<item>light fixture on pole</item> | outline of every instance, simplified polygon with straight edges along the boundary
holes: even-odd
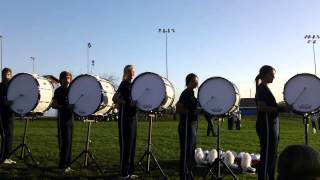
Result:
[[[320,35],[305,35],[305,37],[304,37],[307,41],[308,44],[312,44],[313,52],[314,61],[314,65],[315,75],[317,75],[316,59],[315,52],[315,47],[314,47],[318,39],[320,39]]]
[[[35,57],[30,57],[31,60],[33,65],[33,73],[35,73]]]
[[[167,48],[168,46],[168,42],[167,37],[168,33],[174,33],[176,30],[173,28],[166,28],[168,29],[163,28],[159,28],[158,31],[160,33],[161,33],[165,34],[166,42],[166,47],[165,51],[166,57],[166,77],[168,80],[168,52]]]

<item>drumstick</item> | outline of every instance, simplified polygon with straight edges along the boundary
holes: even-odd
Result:
[[[299,100],[301,96],[307,88],[305,86],[304,88],[299,94],[297,97],[290,106],[293,106],[298,100],[298,98]]]
[[[84,95],[85,94],[81,94],[74,103],[74,105],[78,103],[78,102]]]
[[[12,100],[13,102],[19,99],[20,98],[24,97],[24,94],[19,94],[19,96],[18,96]]]

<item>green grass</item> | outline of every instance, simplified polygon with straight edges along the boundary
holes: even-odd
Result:
[[[91,137],[91,149],[99,164],[105,171],[104,175],[99,174],[95,167],[91,166],[89,168],[81,169],[82,158],[73,167],[76,171],[71,174],[67,175],[62,174],[57,168],[58,158],[57,131],[57,124],[55,120],[34,120],[29,125],[27,143],[31,150],[35,159],[40,162],[39,167],[34,167],[27,156],[26,162],[19,160],[16,165],[0,165],[0,179],[13,178],[38,179],[40,178],[49,179],[80,179],[93,178],[116,179],[118,174],[119,162],[118,128],[116,122],[99,122],[93,125]],[[155,121],[153,125],[152,148],[160,163],[171,179],[178,179],[178,169],[179,149],[177,128],[179,123],[168,118],[164,120]],[[240,131],[235,130],[231,131],[227,130],[225,121],[222,126],[221,131],[222,140],[221,145],[224,150],[233,150],[237,152],[243,151],[253,153],[259,153],[259,147],[258,140],[255,129],[255,116],[250,117],[243,117],[242,123],[242,127]],[[302,122],[300,117],[281,116],[281,125],[279,151],[280,153],[287,145],[294,144],[304,144],[304,131]],[[77,156],[83,149],[85,145],[86,133],[86,125],[82,122],[75,122],[73,145],[73,157]],[[216,146],[216,137],[206,137],[206,121],[201,118],[199,122],[197,141],[197,147],[204,149],[211,149]],[[148,126],[148,122],[141,120],[138,124],[138,132],[136,154],[136,163],[146,149],[147,142]],[[24,121],[15,120],[14,143],[13,147],[16,147],[22,140]],[[312,134],[310,130],[309,135],[309,145],[317,150],[320,150],[320,145],[319,134]],[[144,179],[157,179],[161,178],[158,171],[154,170],[151,175],[143,175],[140,169],[137,169],[137,173]],[[243,174],[239,175],[239,179],[257,179],[256,175]],[[18,160],[17,156],[12,159]]]

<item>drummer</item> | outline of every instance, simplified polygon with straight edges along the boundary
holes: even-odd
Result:
[[[72,80],[72,75],[70,72],[65,71],[61,72],[59,78],[60,84],[61,86],[55,90],[54,94],[52,107],[58,110],[58,134],[59,156],[59,169],[63,169],[65,173],[72,171],[71,167],[72,148],[73,126],[73,105],[69,104],[68,101],[67,95],[68,93],[68,89],[69,85]]]
[[[136,111],[136,102],[132,101],[131,97],[131,93],[132,81],[135,75],[135,69],[133,65],[126,65],[124,69],[123,75],[123,79],[120,85],[113,98],[114,102],[119,105],[120,109],[119,108],[118,123],[119,134],[120,156],[120,177],[123,179],[133,179],[138,176],[133,174],[134,170],[134,160],[136,147],[137,125],[137,121],[135,117]]]
[[[176,106],[176,110],[180,115],[180,119],[178,127],[179,138],[180,144],[180,179],[183,180],[193,178],[192,171],[192,166],[194,163],[194,156],[196,145],[196,137],[198,122],[197,104],[197,100],[194,94],[194,89],[198,87],[198,78],[196,74],[191,73],[187,75],[185,80],[187,88],[181,93],[179,100]]]
[[[9,81],[12,77],[12,70],[8,68],[4,68],[2,71],[2,81],[0,84],[0,111],[1,121],[0,119],[1,125],[1,156],[1,163],[8,164],[12,164],[17,163],[9,158],[12,148],[13,132],[13,125],[14,115],[10,107],[10,104],[14,102],[8,102],[6,98],[7,94],[8,83]]]
[[[260,152],[261,156],[259,165],[258,170],[258,180],[271,180],[275,179],[275,171],[277,156],[277,152],[279,137],[279,122],[278,115],[279,117],[278,106],[276,100],[267,85],[273,82],[275,74],[275,70],[272,66],[265,65],[260,68],[259,74],[255,77],[256,85],[256,92],[255,99],[257,106],[257,114],[256,129],[260,142]]]

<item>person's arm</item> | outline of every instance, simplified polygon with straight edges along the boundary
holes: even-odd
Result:
[[[178,102],[177,101],[176,108],[176,112],[181,114],[185,114],[189,112],[189,111],[182,103]]]
[[[126,102],[121,96],[120,92],[116,92],[113,97],[112,99],[114,103],[119,104],[125,104]]]

